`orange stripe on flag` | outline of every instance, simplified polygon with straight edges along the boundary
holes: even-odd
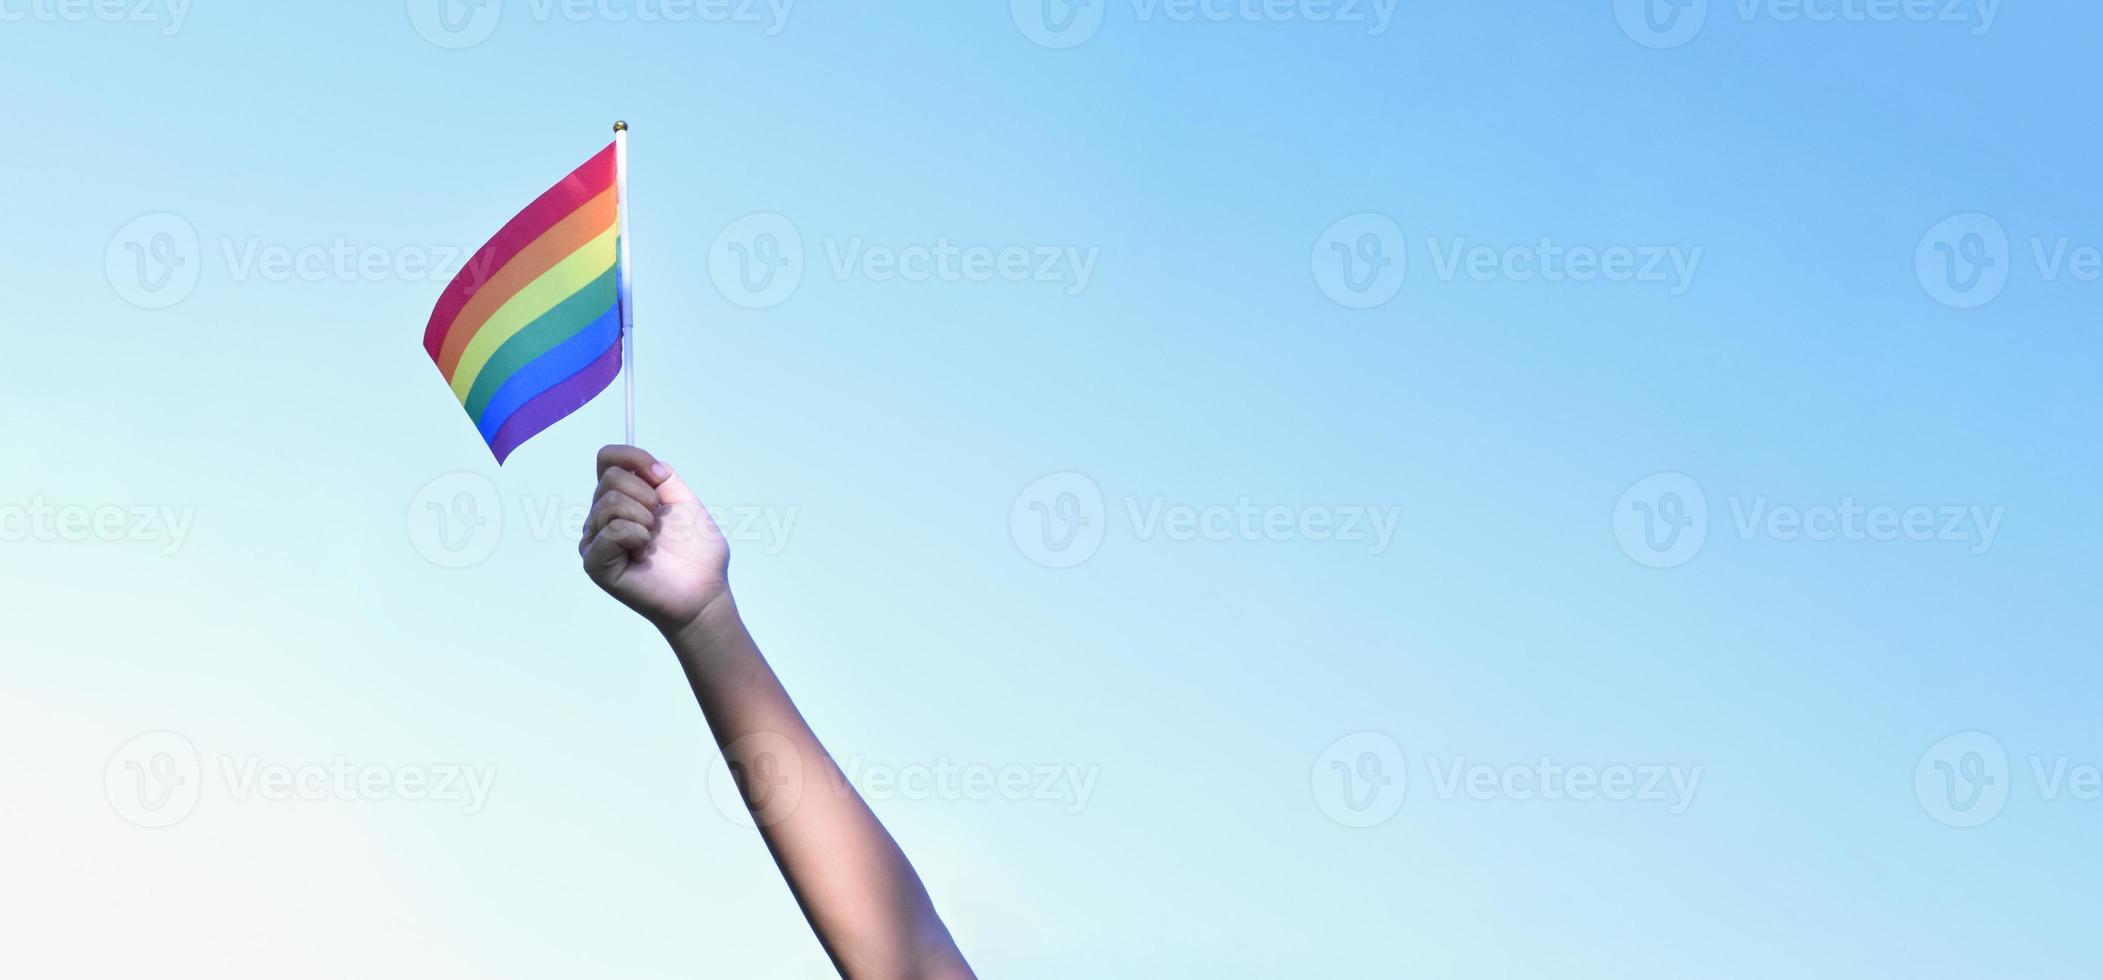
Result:
[[[485,283],[477,288],[447,330],[437,363],[442,373],[451,381],[464,351],[492,314],[522,289],[611,228],[616,220],[616,191],[611,187],[583,204],[525,247],[500,269],[494,270]]]

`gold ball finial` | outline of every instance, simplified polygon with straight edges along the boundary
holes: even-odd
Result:
[[[616,121],[613,126],[614,132],[622,132],[628,130],[628,124],[624,121]]]

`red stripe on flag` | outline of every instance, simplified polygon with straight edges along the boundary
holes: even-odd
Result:
[[[464,265],[445,289],[433,311],[424,336],[424,347],[434,362],[439,362],[447,333],[463,307],[483,285],[520,252],[563,219],[615,184],[615,146],[611,144],[564,178],[516,215]]]

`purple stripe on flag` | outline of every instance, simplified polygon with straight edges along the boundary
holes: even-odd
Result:
[[[598,359],[568,379],[537,396],[516,411],[498,430],[489,446],[500,464],[522,443],[575,411],[602,391],[618,376],[621,365],[621,347],[617,342]]]

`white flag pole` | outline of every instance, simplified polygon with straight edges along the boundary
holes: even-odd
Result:
[[[619,308],[622,352],[622,370],[625,377],[626,397],[626,445],[635,445],[634,401],[635,371],[633,358],[632,263],[632,238],[629,220],[629,198],[627,180],[627,122],[618,120],[614,125],[616,161],[617,257],[619,268],[617,287],[617,304]]]

